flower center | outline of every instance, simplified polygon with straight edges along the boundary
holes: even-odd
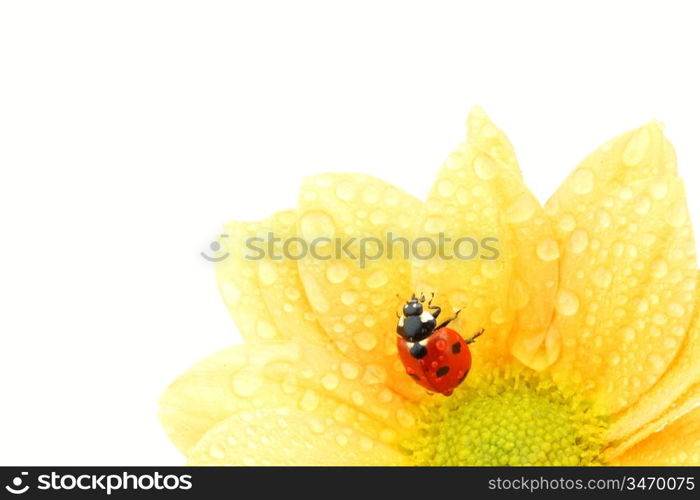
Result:
[[[416,463],[422,465],[465,465],[488,466],[550,465],[589,465],[600,464],[599,455],[604,443],[602,435],[607,425],[606,418],[594,414],[590,406],[575,393],[563,391],[549,380],[539,376],[520,373],[498,374],[483,378],[475,385],[460,388],[450,397],[427,407],[418,427],[418,431],[407,444]]]

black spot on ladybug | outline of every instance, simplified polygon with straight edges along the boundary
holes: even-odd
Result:
[[[452,352],[453,354],[457,354],[461,352],[461,343],[459,342],[455,342],[452,346]]]
[[[420,380],[420,377],[418,375],[411,373],[409,373],[409,376],[413,378],[415,380]]]
[[[448,373],[449,371],[449,367],[447,366],[442,366],[444,367],[440,367],[436,372],[436,376],[438,377],[442,377]]]
[[[458,383],[459,384],[461,384],[467,376],[468,375],[468,371],[466,371],[462,377],[460,379]]]

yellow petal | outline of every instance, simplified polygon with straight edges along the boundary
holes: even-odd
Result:
[[[475,106],[470,113],[467,122],[467,138],[468,144],[472,145],[495,160],[506,168],[512,171],[516,176],[521,177],[521,173],[513,147],[505,133],[496,126],[486,114],[482,108]]]
[[[269,409],[284,408],[308,412],[309,423],[319,429],[332,423],[345,425],[384,443],[398,446],[403,433],[414,425],[416,418],[416,407],[401,398],[386,384],[388,377],[386,368],[376,364],[360,365],[347,358],[334,355],[324,348],[303,342],[278,341],[258,344],[233,346],[199,362],[173,383],[161,397],[160,418],[171,439],[183,453],[189,454],[193,446],[210,429],[227,418],[242,411],[263,408]]]
[[[267,236],[267,229],[271,224],[269,220],[260,222],[230,222],[225,227],[225,237],[220,238],[220,244],[228,256],[216,264],[217,283],[227,308],[244,339],[251,341],[261,341],[282,338],[270,314],[262,294],[258,274],[258,261],[247,258],[258,255],[257,251],[250,249],[260,246],[259,242],[250,239],[255,238],[262,240]]]
[[[647,466],[696,466],[700,465],[700,406],[690,411],[662,430],[650,436],[636,445],[615,461],[612,465]]]
[[[680,351],[667,371],[654,386],[640,397],[638,401],[617,417],[607,433],[608,440],[616,441],[636,431],[646,423],[655,419],[670,407],[673,402],[680,398],[694,384],[700,383],[700,317],[700,296],[697,297],[696,304],[695,316],[691,327],[683,342]],[[668,424],[669,415],[661,417],[661,425]]]
[[[439,241],[441,233],[444,237],[444,252],[431,259],[413,259],[413,278],[419,289],[436,293],[435,303],[443,307],[447,318],[457,309],[462,310],[455,326],[466,337],[485,327],[486,332],[475,345],[475,368],[491,363],[501,363],[508,359],[509,348],[524,363],[541,367],[548,364],[545,336],[533,342],[531,337],[545,333],[552,316],[553,298],[556,291],[558,255],[550,251],[538,257],[536,248],[540,242],[552,240],[553,231],[538,202],[523,184],[511,146],[504,134],[491,123],[481,110],[475,109],[468,119],[469,140],[448,157],[428,198],[420,226],[421,237]]]
[[[193,449],[189,458],[188,465],[235,465],[348,466],[367,465],[380,466],[407,465],[406,456],[392,447],[373,439],[367,435],[348,426],[334,422],[313,425],[307,412],[288,408],[264,408],[239,413],[228,418],[207,432]]]
[[[410,242],[412,230],[421,205],[419,201],[391,185],[369,176],[348,174],[326,174],[307,179],[303,182],[300,194],[299,221],[299,233],[310,248],[315,240],[315,254],[298,261],[299,271],[309,302],[321,324],[336,347],[349,358],[365,365],[376,364],[386,369],[392,386],[406,396],[420,398],[425,394],[405,373],[399,361],[396,349],[396,312],[400,303],[398,296],[405,298],[411,294],[410,265],[403,251],[401,239]],[[389,244],[392,240],[396,243],[389,254]]]
[[[662,414],[656,418],[647,422],[623,440],[612,443],[606,450],[603,458],[606,463],[613,462],[635,445],[652,434],[660,431],[683,415],[697,407],[700,406],[700,383],[696,383],[683,393],[679,398],[666,408]]]
[[[659,126],[653,123],[611,141],[583,161],[547,204],[547,212],[558,221],[556,228],[562,254],[560,283],[553,326],[562,337],[561,356],[552,368],[555,379],[561,383],[578,383],[587,396],[595,398],[598,409],[607,413],[617,412],[633,403],[660,379],[674,358],[683,342],[693,313],[696,287],[696,270],[694,240],[689,221],[682,182],[675,176],[675,157]],[[570,224],[560,224],[565,218]]]
[[[260,228],[266,232],[264,247],[266,251],[264,257],[257,261],[257,275],[261,295],[281,338],[303,340],[324,346],[328,344],[328,337],[318,322],[306,296],[301,280],[296,259],[285,257],[282,250],[285,241],[291,241],[297,237],[297,217],[296,210],[275,213],[271,218],[260,223]],[[272,237],[274,255],[270,254],[268,245],[269,241]]]

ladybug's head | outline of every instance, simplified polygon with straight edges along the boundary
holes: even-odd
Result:
[[[408,317],[409,316],[420,316],[423,312],[423,307],[421,303],[425,301],[425,297],[422,294],[419,300],[414,293],[411,298],[403,307],[403,314]]]

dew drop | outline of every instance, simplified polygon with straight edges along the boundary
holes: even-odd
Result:
[[[384,285],[388,282],[388,276],[385,270],[378,270],[372,274],[368,277],[366,283],[369,288],[378,288]]]
[[[531,219],[536,210],[537,206],[532,196],[528,193],[523,193],[520,197],[505,209],[504,218],[505,222],[510,223],[521,223]]]
[[[650,272],[653,278],[658,279],[664,278],[668,273],[668,265],[665,259],[659,259],[652,262],[650,268]]]
[[[596,219],[598,224],[603,228],[608,228],[611,224],[612,220],[609,212],[603,209],[599,209],[596,213]]]
[[[384,442],[385,443],[390,444],[396,441],[397,437],[397,434],[395,430],[387,427],[380,432],[380,440]]]
[[[388,217],[386,212],[382,210],[374,210],[370,215],[370,223],[377,226],[385,224],[387,221]]]
[[[336,195],[341,199],[347,201],[351,200],[354,196],[356,191],[356,186],[352,183],[347,181],[343,181],[338,184],[336,188]]]
[[[546,261],[552,261],[558,259],[560,255],[559,247],[557,242],[552,238],[546,238],[538,243],[536,250],[538,256],[541,260]]]
[[[441,232],[445,231],[446,225],[446,220],[442,217],[436,216],[432,216],[427,218],[425,222],[423,227],[426,232],[430,234],[437,234]]]
[[[241,397],[247,398],[255,394],[263,385],[264,381],[261,375],[257,372],[251,369],[244,369],[235,374],[233,378],[233,384],[232,382],[234,393]]]
[[[358,295],[356,292],[352,291],[344,291],[343,293],[342,291],[340,298],[342,303],[348,306],[353,305],[358,299]]]
[[[498,261],[484,261],[481,266],[481,274],[485,277],[490,279],[494,279],[498,278],[502,274],[504,270],[504,266],[502,262]]]
[[[360,448],[364,451],[370,451],[373,447],[373,442],[370,438],[364,437],[362,437],[359,442]]]
[[[358,366],[353,363],[347,362],[343,361],[345,362],[341,362],[340,367],[341,374],[348,380],[355,380],[359,375],[360,370]]]
[[[366,203],[371,204],[377,203],[380,197],[380,191],[375,185],[367,186],[363,192],[362,198]]]
[[[456,187],[452,181],[448,179],[443,179],[438,182],[437,187],[438,192],[441,196],[448,197],[454,194]]]
[[[649,132],[646,127],[636,131],[627,144],[623,153],[622,158],[623,164],[627,166],[632,166],[637,165],[642,161],[646,154],[649,146],[650,140]]]
[[[342,283],[347,277],[349,273],[347,266],[342,262],[337,261],[332,263],[327,267],[326,272],[326,277],[329,282],[336,284]]]
[[[264,339],[271,339],[277,337],[277,330],[275,326],[271,323],[265,320],[259,320],[256,325],[256,332]]]
[[[258,270],[259,278],[262,284],[268,286],[274,284],[277,279],[277,271],[275,265],[271,262],[267,260],[263,260],[259,262]]]
[[[621,333],[625,342],[630,343],[634,341],[636,336],[636,333],[634,329],[630,327],[626,327],[622,328]]]
[[[686,223],[687,219],[687,207],[684,199],[680,199],[673,203],[669,209],[666,215],[668,223],[672,226],[678,228],[682,226]]]
[[[353,402],[356,406],[361,407],[365,404],[365,399],[363,395],[360,391],[353,391],[352,395],[351,393],[351,398]]]
[[[325,294],[314,277],[307,274],[303,276],[303,281],[308,299],[313,309],[323,314],[327,313],[330,309],[330,305]]]
[[[319,403],[319,398],[315,391],[311,389],[307,389],[304,393],[299,401],[299,407],[304,411],[312,411],[316,409]]]
[[[658,200],[662,199],[666,197],[668,193],[668,183],[663,179],[657,179],[651,184],[650,188],[650,192],[653,198]]]
[[[578,312],[580,305],[579,298],[572,292],[561,288],[558,293],[556,301],[556,310],[563,316],[572,316]]]
[[[357,346],[361,349],[365,351],[370,351],[374,349],[377,344],[377,339],[372,333],[364,331],[359,333],[354,336],[354,341]]]
[[[212,458],[216,459],[220,459],[224,458],[225,454],[225,452],[224,447],[217,443],[215,443],[210,446],[209,450],[209,454]]]
[[[235,284],[230,281],[226,281],[221,284],[221,292],[225,302],[230,307],[236,307],[240,299],[241,295],[241,291]]]
[[[337,388],[339,384],[338,376],[333,373],[326,373],[321,379],[321,383],[323,387],[327,390],[331,391]]]
[[[451,153],[447,158],[445,162],[445,167],[449,170],[455,170],[463,168],[465,164],[465,160],[463,155],[459,153]]]
[[[600,287],[605,289],[609,287],[612,281],[613,276],[611,271],[605,267],[600,267],[594,272],[592,278],[594,283]]]
[[[302,215],[299,223],[300,227],[301,235],[308,241],[323,237],[328,238],[332,238],[335,233],[336,227],[331,217],[323,211],[309,211]]]
[[[485,180],[489,180],[495,177],[497,172],[495,163],[493,161],[490,157],[483,154],[481,154],[474,159],[473,163],[473,167],[476,174],[480,178]]]
[[[342,447],[346,446],[348,443],[348,437],[342,433],[338,433],[335,438],[337,443]]]
[[[595,177],[593,171],[588,168],[580,168],[574,172],[572,179],[572,185],[573,189],[577,194],[584,195],[592,192],[595,184]]]
[[[397,410],[397,414],[396,414],[399,424],[407,428],[412,428],[415,424],[415,417],[408,411],[402,408],[402,409]]]
[[[576,227],[576,220],[571,214],[566,214],[561,217],[559,221],[559,225],[562,231],[569,232],[573,231]]]
[[[572,252],[576,254],[582,253],[588,246],[589,239],[588,234],[585,230],[581,229],[576,229],[572,234],[570,238],[571,248]]]

